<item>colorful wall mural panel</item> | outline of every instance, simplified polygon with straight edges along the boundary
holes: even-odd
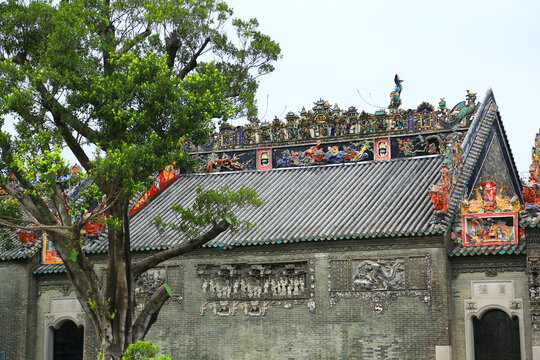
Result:
[[[59,256],[53,244],[49,239],[48,234],[44,233],[43,236],[42,259],[42,263],[45,264],[61,264],[62,260]]]
[[[462,238],[464,246],[479,245],[514,244],[518,241],[518,212],[507,212],[505,213],[468,214],[463,215],[462,220],[463,231]]]
[[[352,142],[346,143],[337,143],[323,144],[320,140],[313,146],[298,146],[280,150],[275,148],[274,163],[274,168],[306,166],[315,165],[348,163],[373,160],[373,140],[365,140],[356,143]]]

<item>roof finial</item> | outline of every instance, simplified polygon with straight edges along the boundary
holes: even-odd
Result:
[[[402,102],[401,101],[400,95],[401,93],[402,87],[401,83],[404,81],[400,79],[398,74],[396,74],[394,78],[395,85],[395,89],[391,92],[390,97],[391,101],[389,107],[390,110],[394,110],[398,109]]]

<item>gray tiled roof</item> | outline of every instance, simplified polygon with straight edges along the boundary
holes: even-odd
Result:
[[[465,256],[484,255],[517,255],[526,253],[526,240],[519,240],[518,244],[504,244],[473,246],[461,246],[454,244],[451,245],[448,251],[448,255],[451,257]]]
[[[167,222],[175,221],[171,205],[177,203],[185,206],[192,203],[198,185],[208,189],[229,185],[233,190],[245,185],[256,190],[265,204],[257,209],[244,209],[238,212],[241,218],[258,223],[257,227],[234,234],[224,233],[206,245],[217,247],[229,247],[241,245],[278,243],[372,237],[419,235],[433,232],[430,223],[432,204],[428,194],[429,187],[437,182],[442,161],[440,156],[424,157],[343,165],[280,169],[265,171],[250,171],[227,173],[182,175],[133,218],[131,224],[132,248],[136,250],[157,249],[178,245],[182,240],[178,233],[170,232],[160,235],[150,222],[157,214]],[[93,252],[103,252],[105,244],[97,245],[87,249]]]
[[[132,250],[157,250],[177,246],[184,240],[179,234],[171,231],[160,234],[150,221],[158,214],[167,222],[173,222],[175,215],[171,208],[174,203],[188,206],[193,202],[198,185],[208,189],[229,185],[234,190],[244,185],[255,189],[265,204],[257,209],[250,208],[238,211],[239,218],[257,223],[258,227],[233,234],[225,232],[205,246],[229,248],[234,246],[359,238],[389,237],[431,234],[437,232],[430,224],[433,208],[428,192],[432,184],[438,181],[442,156],[427,156],[387,161],[279,169],[264,171],[247,171],[222,173],[182,175],[131,219]],[[107,250],[106,236],[98,241],[87,243],[85,250],[90,253],[101,253]],[[65,271],[61,265],[40,265],[34,269],[34,273],[45,274]]]
[[[36,254],[41,248],[41,240],[37,239],[33,244],[32,242],[29,246],[23,245],[19,245],[19,241],[18,236],[14,241],[15,247],[11,249],[6,249],[0,248],[0,260],[6,260],[21,259],[30,257]]]

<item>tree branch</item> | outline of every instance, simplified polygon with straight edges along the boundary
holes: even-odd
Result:
[[[133,343],[135,343],[139,340],[143,340],[150,328],[155,322],[161,309],[164,304],[170,297],[167,291],[163,285],[158,288],[146,303],[142,311],[137,318],[132,327],[133,330],[132,334],[133,338]]]
[[[8,182],[3,187],[6,191],[10,195],[17,199],[24,208],[39,222],[48,225],[53,225],[57,223],[55,218],[51,213],[44,200],[37,195],[32,194],[34,189],[33,185],[23,177],[19,170],[19,169],[9,166],[9,171],[14,174],[17,179],[21,183],[22,187],[17,186],[13,183]],[[11,148],[8,143],[4,141],[0,141],[0,147],[4,158],[9,165],[13,162],[11,151]]]
[[[178,247],[162,251],[154,254],[133,264],[132,267],[132,271],[133,279],[136,280],[142,273],[171,258],[191,251],[215,238],[220,234],[228,229],[230,225],[227,221],[221,220],[205,233],[197,238],[189,240],[183,243]]]
[[[87,125],[83,123],[76,117],[69,113],[65,107],[51,94],[47,90],[42,84],[37,87],[41,97],[42,106],[53,114],[53,119],[55,123],[60,129],[62,132],[62,136],[67,135],[66,141],[71,150],[70,142],[73,141],[78,144],[71,134],[69,126],[71,127],[80,134],[92,142],[99,138],[98,133]],[[78,150],[74,151],[74,153],[77,157]],[[82,163],[84,159],[78,159],[84,167]],[[67,141],[70,137],[74,140]],[[81,147],[81,151],[83,151]]]
[[[124,47],[122,48],[118,51],[118,55],[121,55],[130,50],[137,43],[143,40],[149,36],[152,32],[150,28],[148,26],[145,31],[135,36],[131,42]]]
[[[72,134],[68,126],[57,116],[53,113],[53,120],[56,125],[60,130],[64,139],[68,146],[75,156],[79,162],[85,169],[88,173],[92,168],[92,166],[88,157],[80,144],[77,140]]]
[[[9,218],[7,221],[5,217],[1,217],[0,220],[0,225],[7,227],[26,230],[35,231],[39,230],[48,231],[70,230],[74,229],[74,226],[69,226],[47,225],[43,225],[38,222],[29,220]],[[29,224],[34,224],[31,226],[21,226],[21,224],[17,224],[17,222],[21,222]]]
[[[197,65],[197,59],[202,53],[210,41],[211,39],[210,37],[206,37],[205,41],[203,43],[198,50],[191,58],[189,62],[181,69],[178,75],[178,78],[182,80],[186,77],[188,73],[192,71]]]
[[[181,43],[178,37],[174,31],[171,35],[166,41],[167,63],[168,68],[172,71],[174,67],[174,64],[176,59],[176,55],[181,46]]]

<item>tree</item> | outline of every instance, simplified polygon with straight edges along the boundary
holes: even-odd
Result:
[[[0,4],[0,111],[3,126],[6,119],[16,119],[15,136],[4,129],[0,134],[0,185],[15,201],[3,201],[0,207],[0,226],[46,231],[62,259],[72,286],[95,331],[101,339],[101,349],[105,359],[119,359],[129,345],[143,339],[169,295],[165,287],[160,287],[147,302],[141,314],[135,319],[134,306],[134,283],[141,274],[163,261],[196,248],[228,229],[243,225],[230,210],[235,205],[245,206],[260,204],[251,190],[212,192],[200,192],[198,207],[191,209],[178,208],[183,218],[182,224],[175,226],[180,230],[188,228],[187,224],[194,223],[206,231],[187,233],[190,237],[179,247],[151,255],[142,261],[131,262],[128,201],[149,183],[153,175],[174,161],[179,166],[189,166],[189,157],[183,149],[184,140],[198,144],[206,141],[214,118],[225,120],[235,116],[254,113],[257,78],[272,71],[274,62],[280,57],[280,46],[258,30],[257,20],[232,19],[233,12],[225,3],[214,0],[71,0],[49,1],[6,0]],[[80,204],[70,204],[56,178],[67,171],[68,166],[61,156],[61,147],[68,147],[93,183],[85,192],[88,205],[104,195],[107,200],[86,214]],[[82,249],[81,228],[103,215],[108,229],[108,264],[105,284],[100,284],[92,263]],[[84,144],[93,144],[97,150],[92,154]]]

